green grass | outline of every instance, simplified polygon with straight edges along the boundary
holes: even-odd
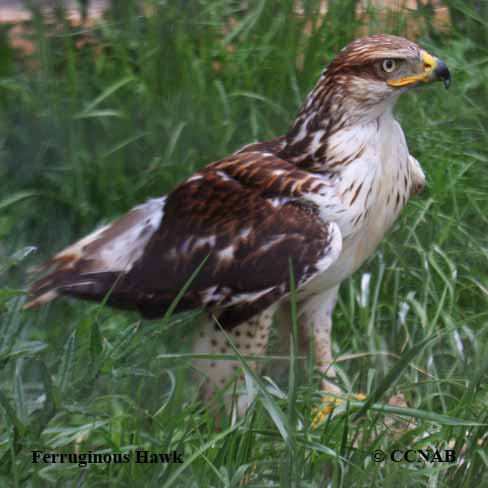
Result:
[[[386,25],[380,12],[370,10],[369,31],[405,34],[407,20],[416,22],[421,32],[417,41],[446,61],[454,77],[449,92],[436,85],[409,93],[396,109],[413,154],[421,161],[429,182],[423,194],[412,202],[376,254],[342,288],[334,324],[334,348],[340,380],[347,389],[368,393],[369,401],[344,403],[316,429],[311,429],[312,407],[320,401],[319,381],[310,358],[303,360],[291,353],[289,376],[270,379],[247,372],[248,384],[257,391],[257,400],[242,420],[222,419],[217,428],[211,414],[197,401],[197,383],[190,379],[189,343],[199,320],[194,314],[178,315],[161,324],[91,304],[63,300],[35,311],[21,311],[27,271],[69,242],[148,197],[162,194],[198,167],[222,157],[246,143],[283,133],[327,60],[357,34],[362,24],[351,14],[355,1],[341,2],[307,35],[305,27],[318,19],[318,1],[306,1],[303,16],[294,15],[292,1],[254,1],[247,10],[239,10],[240,2],[203,0],[192,2],[153,2],[157,14],[143,18],[128,10],[85,30],[70,28],[60,12],[56,29],[36,14],[29,33],[38,49],[29,60],[12,50],[3,31],[0,36],[0,403],[0,486],[15,486],[159,486],[238,486],[248,473],[247,486],[483,486],[488,484],[487,428],[488,316],[488,63],[486,2],[477,2],[475,8],[454,0],[448,2],[454,25],[449,31],[439,31],[428,18],[414,12],[393,15],[393,23]],[[54,452],[132,453],[137,449],[184,452],[184,464],[92,464],[83,470],[75,464],[32,464],[32,449]],[[375,450],[452,447],[457,452],[457,463],[374,463],[369,454]],[[398,431],[384,422],[388,410],[412,424],[410,430]],[[400,410],[383,405],[398,390],[406,397],[410,408]],[[93,41],[78,49],[75,44],[84,36]]]

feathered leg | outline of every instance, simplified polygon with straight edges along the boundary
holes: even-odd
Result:
[[[314,348],[315,358],[317,369],[323,376],[321,384],[323,390],[333,393],[339,393],[341,390],[337,387],[333,381],[336,377],[336,373],[333,366],[332,347],[332,314],[337,301],[338,291],[339,287],[335,287],[321,294],[310,297],[301,307],[302,313],[299,317],[302,332],[307,340],[312,339]]]
[[[231,329],[228,334],[241,355],[245,356],[254,355],[265,355],[274,312],[276,307],[272,306],[251,319]],[[204,374],[206,378],[201,388],[201,396],[203,401],[210,402],[217,392],[229,385],[232,379],[237,379],[239,388],[243,384],[241,365],[238,359],[195,359],[193,364],[196,369]],[[217,324],[209,319],[203,326],[194,340],[192,351],[196,354],[214,354],[231,355],[235,353]],[[253,399],[248,397],[247,393],[241,393],[237,401],[237,411],[239,415],[243,415]],[[248,361],[249,366],[255,371],[260,370],[261,361]],[[233,400],[231,395],[225,397],[226,408],[229,412]]]
[[[333,365],[331,331],[332,333],[332,314],[337,301],[339,285],[321,294],[310,297],[302,306],[303,315],[299,318],[303,333],[308,337],[313,336],[313,340],[316,364],[318,370],[323,376],[321,382],[322,390],[332,394],[322,397],[323,405],[319,408],[315,409],[315,414],[311,424],[311,428],[315,428],[320,422],[324,418],[333,410],[334,406],[343,401],[336,396],[343,391],[332,381],[337,376]],[[356,400],[363,400],[366,398],[362,393],[352,395]]]
[[[298,303],[298,322],[299,326],[298,351],[300,355],[310,353],[310,344],[313,344],[317,370],[324,375],[321,384],[323,390],[333,393],[339,393],[340,389],[332,382],[337,377],[333,366],[331,333],[332,327],[332,314],[337,300],[338,286],[324,293],[310,297],[303,302]],[[280,344],[279,353],[285,355],[289,354],[289,338],[291,331],[291,309],[289,301],[282,303],[279,308],[277,318],[279,330]]]

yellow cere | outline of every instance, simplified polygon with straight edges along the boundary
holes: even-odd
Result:
[[[431,81],[431,77],[429,76],[436,64],[436,58],[423,50],[421,52],[421,59],[424,65],[424,69],[422,73],[417,74],[401,78],[397,80],[390,80],[386,82],[391,86],[396,86],[394,87],[404,86],[418,81],[423,82],[427,82]]]
[[[425,51],[421,50],[421,58],[424,64],[424,73],[430,73],[434,68],[436,64],[436,58],[435,58],[431,55]]]

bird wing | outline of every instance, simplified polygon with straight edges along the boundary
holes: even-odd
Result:
[[[208,166],[185,181],[165,198],[154,200],[136,208],[110,226],[100,230],[59,254],[54,260],[61,265],[32,288],[33,303],[53,298],[53,293],[69,295],[87,299],[102,300],[107,296],[107,303],[122,308],[137,309],[147,318],[161,317],[184,286],[188,287],[178,303],[177,310],[204,308],[218,311],[222,322],[229,326],[250,318],[289,292],[291,262],[297,290],[337,259],[343,242],[338,226],[325,218],[329,207],[335,204],[334,190],[322,177],[299,169],[270,153],[252,151],[237,154]],[[201,264],[202,268],[189,284],[191,276]]]

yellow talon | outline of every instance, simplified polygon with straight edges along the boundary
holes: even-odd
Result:
[[[337,404],[343,401],[338,398],[330,396],[325,396],[321,398],[321,403],[327,403],[320,408],[316,407],[313,408],[312,413],[315,414],[313,419],[311,423],[311,428],[315,429],[322,420],[330,414]]]
[[[241,480],[239,484],[240,486],[244,486],[250,483],[253,477],[256,475],[257,467],[256,463],[254,463],[248,468],[247,472]]]
[[[311,423],[311,428],[314,429],[319,425],[322,420],[330,414],[337,405],[344,403],[344,399],[333,396],[325,396],[321,398],[321,402],[327,404],[321,407],[314,407],[312,411],[315,415]],[[351,395],[354,399],[362,401],[366,399],[366,395],[362,393],[354,394]]]
[[[356,394],[352,394],[352,397],[357,400],[359,401],[363,401],[366,400],[367,397],[368,396],[362,393],[358,393]]]

